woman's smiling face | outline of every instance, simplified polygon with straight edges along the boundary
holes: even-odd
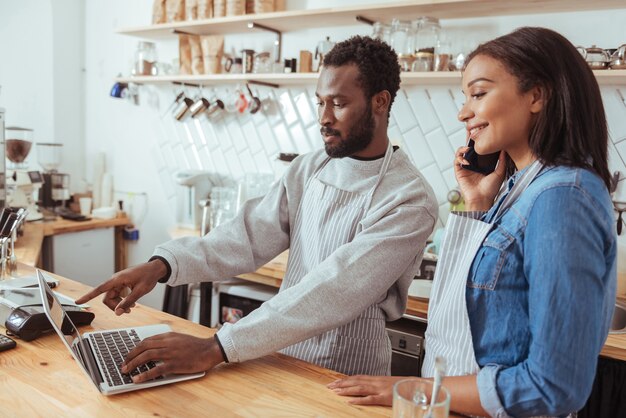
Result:
[[[541,91],[537,88],[533,88],[527,92],[520,92],[518,85],[518,79],[507,71],[500,61],[485,55],[477,55],[468,64],[463,74],[463,90],[466,100],[458,116],[459,120],[465,123],[468,134],[475,142],[475,149],[478,154],[484,155],[503,150],[507,152],[520,170],[534,159],[529,147],[529,137],[535,114],[539,112],[542,106]]]

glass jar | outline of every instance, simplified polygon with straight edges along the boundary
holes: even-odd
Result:
[[[135,54],[135,65],[133,71],[133,75],[140,76],[157,75],[157,68],[156,64],[157,62],[156,47],[154,43],[142,41],[137,44],[137,48]]]
[[[415,52],[426,52],[434,54],[437,43],[440,37],[441,27],[437,18],[429,17],[421,17],[414,21],[412,25],[415,31]]]
[[[374,22],[373,28],[371,37],[374,39],[378,39],[389,44],[390,42],[391,29],[390,25],[385,24],[381,22]]]
[[[402,21],[398,19],[393,19],[391,24],[390,45],[398,55],[409,55],[414,53],[414,32],[410,21]]]

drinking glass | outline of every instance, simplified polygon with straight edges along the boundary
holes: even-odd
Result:
[[[393,388],[393,418],[425,418],[430,408],[430,397],[433,387],[433,382],[428,380],[412,378],[398,381]],[[449,393],[445,387],[441,386],[436,401],[432,409],[432,418],[448,418],[449,414],[450,397]]]

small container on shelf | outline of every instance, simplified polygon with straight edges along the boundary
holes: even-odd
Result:
[[[157,59],[156,48],[155,44],[151,42],[142,41],[137,43],[137,48],[135,52],[135,62],[132,74],[136,76],[140,76],[157,75],[157,65],[156,67]]]
[[[391,26],[387,24],[380,22],[376,22],[373,24],[371,37],[374,39],[378,39],[389,44],[391,37]]]
[[[252,0],[253,4],[254,12],[255,14],[262,13],[274,12],[276,7],[275,0]]]

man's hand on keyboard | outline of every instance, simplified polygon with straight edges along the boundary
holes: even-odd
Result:
[[[123,364],[122,373],[128,373],[141,365],[151,361],[158,362],[155,367],[132,377],[134,383],[138,383],[154,379],[158,377],[173,374],[193,373],[209,370],[224,360],[217,341],[213,338],[205,339],[179,333],[171,332],[147,338],[139,343],[136,347],[129,352]]]

